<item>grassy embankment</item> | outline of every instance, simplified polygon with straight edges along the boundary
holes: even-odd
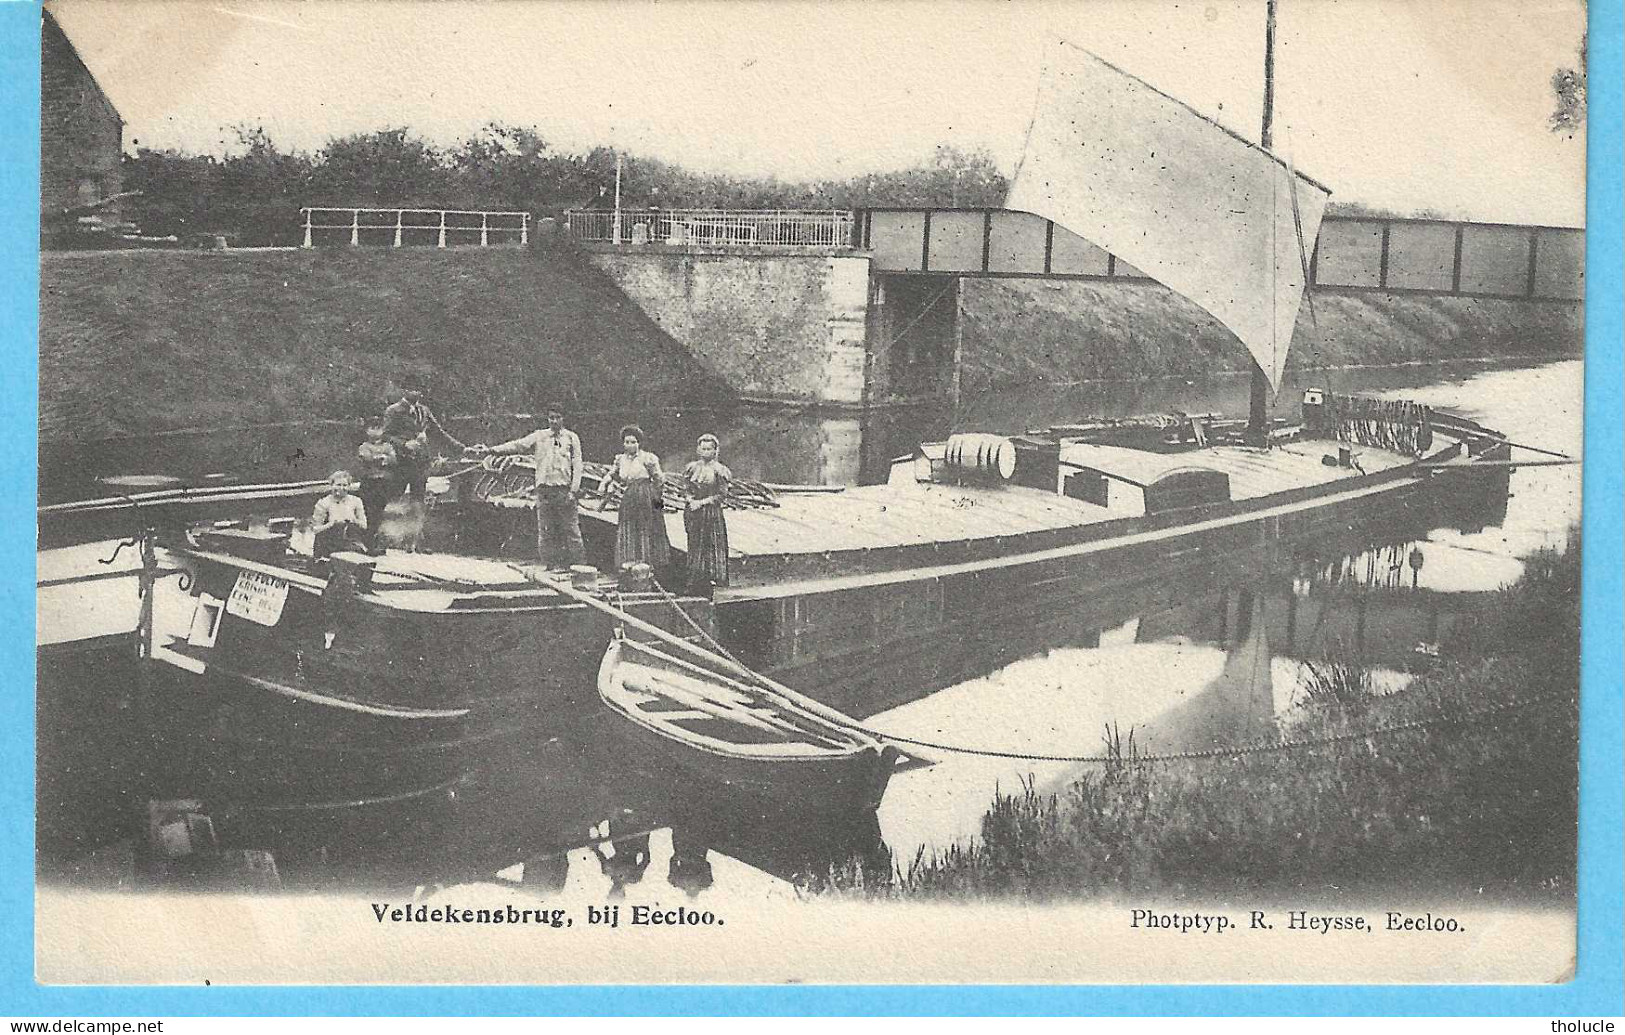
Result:
[[[43,255],[40,328],[40,436],[44,442],[84,441],[189,428],[227,427],[356,417],[379,409],[387,390],[403,378],[422,378],[441,414],[530,411],[557,397],[579,408],[603,404],[656,409],[713,405],[730,396],[724,386],[628,300],[609,279],[569,251],[545,249],[337,249],[305,251],[225,252],[134,251]]]
[[[660,330],[607,277],[565,249],[335,249],[307,251],[46,253],[41,264],[40,431],[42,442],[78,442],[190,428],[214,428],[355,417],[378,407],[385,389],[402,377],[423,377],[440,414],[527,411],[558,394],[576,406],[634,411],[712,405],[730,394],[681,344]],[[963,384],[970,395],[993,386],[1200,375],[1243,369],[1247,357],[1226,330],[1192,304],[1155,285],[973,281],[967,284]],[[1578,354],[1578,310],[1566,304],[1366,295],[1325,296],[1318,300],[1319,334],[1301,320],[1291,363],[1320,365],[1379,364],[1511,354]]]
[[[971,280],[965,289],[962,387],[967,394],[1019,384],[1141,379],[1169,376],[1190,377],[1246,369],[1248,357],[1234,337],[1212,317],[1178,295],[1153,284]],[[1307,306],[1301,309],[1288,367],[1372,365],[1513,355],[1538,356],[1579,355],[1583,345],[1578,304],[1363,293],[1325,294],[1315,298],[1316,323],[1311,327]]]
[[[1577,534],[1566,552],[1537,554],[1518,581],[1501,592],[1492,617],[1444,646],[1445,662],[1399,691],[1379,697],[1365,671],[1336,660],[1307,667],[1303,703],[1279,720],[1284,739],[1310,741],[1414,722],[1424,727],[1288,750],[1206,760],[1142,761],[1120,742],[1106,746],[1115,759],[1058,795],[1000,794],[984,816],[980,838],[881,872],[854,864],[816,876],[811,886],[829,893],[905,898],[1017,897],[1034,899],[1108,897],[1147,893],[1166,898],[1307,893],[1326,898],[1404,889],[1462,900],[1478,895],[1534,901],[1572,899],[1576,874],[1580,553]]]

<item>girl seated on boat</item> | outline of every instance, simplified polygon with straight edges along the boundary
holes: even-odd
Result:
[[[614,556],[616,571],[620,572],[626,564],[645,563],[659,572],[669,564],[670,549],[662,512],[662,494],[664,476],[657,456],[642,449],[644,432],[636,424],[621,428],[623,451],[614,458],[600,488],[606,500],[612,487],[618,485],[624,489],[619,508],[618,530]]]
[[[314,537],[313,557],[319,560],[351,544],[363,546],[368,526],[367,518],[361,499],[351,494],[353,482],[348,471],[340,470],[330,475],[330,491],[317,501],[313,510],[311,530]]]
[[[732,478],[731,471],[718,460],[720,444],[716,435],[708,433],[699,437],[696,446],[697,459],[687,464],[682,471],[683,484],[688,498],[684,515],[686,539],[686,567],[690,592],[709,595],[714,586],[728,586],[728,535],[722,502]]]

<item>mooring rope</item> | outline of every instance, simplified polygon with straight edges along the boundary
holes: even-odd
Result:
[[[911,738],[853,723],[852,729],[882,741],[955,754],[1036,762],[1108,764],[1122,762],[1141,763],[1228,758],[1329,745],[1445,725],[1469,725],[1506,712],[1533,706],[1561,695],[1553,693],[1497,705],[1465,716],[1441,716],[1316,738],[1285,739],[1259,744],[1150,755],[1055,755],[954,745]],[[714,650],[746,671],[752,671],[689,615],[673,595],[655,579],[652,583],[662,596],[705,641]]]
[[[664,599],[684,620],[694,631],[700,635],[711,648],[736,665],[747,671],[751,671],[750,667],[740,660],[689,615],[673,594],[669,591],[654,577],[649,580]]]
[[[1241,746],[1159,754],[1105,755],[1049,755],[975,748],[924,741],[860,727],[863,732],[883,740],[944,752],[1024,761],[1093,764],[1127,763],[1133,764],[1192,760],[1207,760],[1295,750],[1309,747],[1324,746],[1445,725],[1469,725],[1506,712],[1533,706],[1558,695],[1553,694],[1499,705],[1462,717],[1436,717],[1316,738],[1302,738]]]

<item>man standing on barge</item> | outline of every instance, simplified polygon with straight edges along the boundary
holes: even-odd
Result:
[[[446,431],[427,404],[422,402],[422,390],[418,384],[410,384],[402,391],[400,399],[384,410],[384,437],[395,447],[399,468],[399,476],[404,479],[407,491],[418,504],[422,505],[431,458],[428,446],[428,432],[433,429],[459,450],[465,449],[464,444]]]
[[[531,453],[535,463],[537,548],[539,559],[551,569],[583,563],[585,554],[579,523],[578,506],[583,468],[581,445],[577,435],[564,427],[562,406],[550,405],[547,409],[547,426],[522,437],[493,446],[476,445],[472,450],[477,456]]]

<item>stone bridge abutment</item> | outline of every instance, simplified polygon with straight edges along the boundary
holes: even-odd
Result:
[[[897,209],[850,212],[571,214],[570,229],[588,260],[607,274],[638,307],[746,400],[856,408],[890,404],[958,400],[964,277],[1062,280],[1154,284],[1144,273],[1062,228],[1033,214],[1000,210]],[[1577,306],[1583,297],[1583,230],[1393,218],[1338,216],[1325,219],[1310,266],[1316,292],[1452,297]]]

